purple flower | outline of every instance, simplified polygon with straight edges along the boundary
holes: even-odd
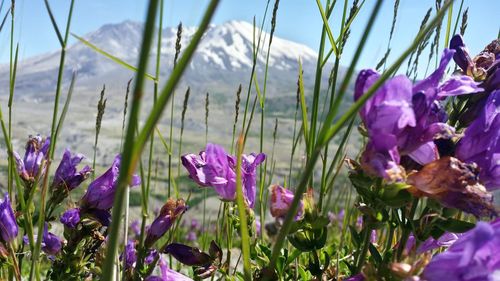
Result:
[[[227,154],[221,146],[209,143],[204,151],[197,155],[193,154],[189,154],[182,156],[182,163],[189,173],[189,177],[195,181],[199,185],[203,187],[212,186],[223,200],[234,201],[236,197],[236,158]],[[243,191],[246,202],[251,209],[254,205],[256,190],[256,185],[255,172],[256,166],[263,162],[266,156],[262,153],[257,155],[253,154],[247,155],[242,155],[242,171]]]
[[[419,246],[417,250],[417,254],[421,254],[441,247],[445,247],[447,248],[454,244],[462,234],[458,233],[459,234],[448,232],[447,232],[437,239],[432,238],[434,237],[429,237],[424,243]]]
[[[333,212],[329,211],[328,213],[328,217],[330,222],[330,225],[334,225],[335,224],[340,228],[342,228],[345,215],[345,211],[344,209],[340,209],[340,210],[337,214]]]
[[[427,266],[424,271],[423,275],[427,281],[442,280],[473,281],[478,280],[497,280],[500,273],[500,257],[498,253],[500,245],[500,219],[490,223],[482,222],[478,222],[475,228],[462,235],[448,250],[435,256]]]
[[[271,193],[270,206],[270,211],[272,216],[276,218],[284,218],[288,213],[294,198],[294,194],[293,192],[278,185],[272,185],[270,188]],[[301,202],[297,211],[295,218],[295,220],[300,220],[303,216],[303,203]]]
[[[456,51],[453,58],[464,74],[476,80],[481,82],[480,87],[484,89],[484,93],[470,97],[467,101],[467,106],[464,111],[460,114],[459,119],[461,126],[466,126],[473,120],[474,120],[484,106],[486,100],[491,92],[500,89],[500,40],[496,39],[486,46],[477,56],[472,59],[471,58],[461,35],[455,35],[450,42],[450,48]]]
[[[189,154],[182,156],[182,163],[187,170],[191,179],[192,179],[202,187],[212,186],[222,199],[231,201],[235,199],[236,193],[236,188],[235,184],[236,180],[236,173],[229,165],[228,157],[230,158],[221,146],[209,143],[206,147],[205,151],[200,152],[199,156],[193,154]]]
[[[386,81],[359,111],[370,138],[361,158],[362,166],[368,173],[380,176],[391,181],[402,181],[405,174],[399,165],[401,155],[408,155],[415,161],[422,165],[438,159],[439,155],[433,140],[437,138],[451,138],[455,131],[445,123],[447,118],[446,114],[439,102],[443,97],[464,94],[481,90],[470,77],[454,77],[440,84],[447,66],[453,55],[454,51],[445,49],[439,67],[427,78],[413,85],[407,77],[400,75]],[[354,97],[357,101],[376,81],[381,76],[375,71],[370,69],[361,71],[356,81]]]
[[[189,242],[193,242],[197,240],[197,236],[196,232],[192,231],[189,231],[186,236],[185,239],[185,240]]]
[[[62,247],[61,239],[54,234],[48,231],[48,227],[47,223],[45,223],[42,240],[42,249],[46,254],[54,256],[60,252]]]
[[[130,226],[131,231],[137,236],[139,236],[141,231],[141,229],[140,222],[137,220],[133,220]]]
[[[9,243],[17,237],[18,233],[18,226],[16,220],[10,201],[9,197],[6,192],[4,195],[4,200],[0,202],[0,234],[3,242]]]
[[[160,257],[159,263],[158,264],[160,268],[161,276],[150,276],[145,279],[145,281],[193,281],[192,279],[185,276],[169,268],[168,267],[163,257]]]
[[[356,227],[360,229],[363,227],[363,218],[362,216],[358,216],[356,220]]]
[[[377,242],[377,234],[376,230],[371,230],[370,235],[370,242],[373,244]]]
[[[76,226],[80,221],[80,209],[78,208],[74,208],[68,210],[63,213],[60,219],[60,222],[64,225],[69,228],[75,228]]]
[[[250,208],[254,207],[256,192],[256,167],[262,163],[266,158],[265,154],[261,153],[257,155],[253,153],[249,155],[242,154],[242,179],[244,187],[244,197],[246,201]],[[236,162],[232,162],[236,159],[230,157],[230,162],[236,171]]]
[[[358,273],[358,274],[352,276],[342,280],[346,281],[364,281],[365,279],[362,273]]]
[[[456,51],[453,58],[457,64],[463,71],[466,75],[471,76],[476,80],[481,81],[487,80],[490,77],[496,72],[497,72],[496,65],[499,61],[500,57],[500,40],[498,39],[493,40],[488,46],[475,57],[471,59],[470,55],[461,35],[457,34],[450,39],[450,48]]]
[[[44,162],[48,159],[48,152],[50,145],[50,138],[43,139],[40,135],[34,137],[30,135],[26,146],[26,150],[23,160],[15,151],[14,153],[15,161],[16,159],[17,170],[20,176],[23,180],[28,182],[32,182],[41,177],[45,171],[45,166]]]
[[[151,275],[152,276],[147,276],[149,277],[145,278],[145,281],[164,281],[164,279],[163,278],[159,276]]]
[[[177,218],[179,216],[187,210],[187,207],[182,199],[176,200],[170,198],[162,208],[159,215],[153,222],[148,229],[146,238],[145,243],[146,247],[150,247],[169,230]]]
[[[191,229],[194,230],[198,230],[200,228],[200,224],[198,220],[194,218],[191,221]]]
[[[129,269],[134,268],[137,260],[137,251],[135,247],[135,241],[131,240],[129,240],[124,249],[124,251],[120,256],[120,260],[124,261],[125,265],[125,270]]]
[[[89,186],[85,194],[81,200],[81,204],[82,208],[91,209],[109,210],[113,206],[115,193],[116,189],[116,184],[119,174],[121,158],[120,155],[117,155],[114,160],[112,166],[102,175],[93,181]],[[131,181],[130,186],[136,186],[140,184],[140,179],[137,175],[133,175]]]
[[[488,190],[495,190],[500,188],[500,90],[496,90],[490,94],[483,109],[481,111],[479,116],[471,124],[466,130],[463,138],[458,143],[456,151],[456,157],[467,163],[473,162],[477,164],[480,169],[479,180],[485,185]]]
[[[85,166],[81,171],[77,171],[76,166],[83,160],[84,156],[80,154],[76,154],[72,156],[70,150],[66,149],[63,155],[63,157],[55,173],[54,179],[52,185],[53,187],[62,186],[66,190],[70,191],[77,187],[86,179],[87,179],[91,172],[91,168],[89,166]]]
[[[409,255],[414,249],[416,245],[416,237],[412,234],[414,233],[410,234],[405,245],[404,251],[405,255]]]
[[[155,261],[155,260],[159,255],[158,251],[156,249],[152,249],[148,251],[146,256],[144,260],[144,262],[148,265]]]
[[[260,237],[261,235],[261,225],[260,218],[256,218],[255,221],[255,232],[257,237]]]

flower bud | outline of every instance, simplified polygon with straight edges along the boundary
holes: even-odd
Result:
[[[272,216],[276,218],[284,218],[288,213],[294,198],[294,193],[290,190],[284,188],[278,185],[272,185],[270,188],[271,195],[270,210]],[[300,220],[303,216],[303,202],[301,201],[295,217],[295,221]]]
[[[183,199],[175,200],[170,198],[162,208],[159,215],[153,222],[148,229],[146,238],[145,243],[146,247],[150,247],[168,231],[175,221],[178,216],[179,216],[187,210],[187,206]]]

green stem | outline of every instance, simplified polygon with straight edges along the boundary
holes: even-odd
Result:
[[[356,271],[353,273],[359,273],[361,270],[365,262],[369,247],[370,243],[370,237],[371,229],[368,227],[366,227],[364,231],[363,242],[363,246],[359,256],[358,257],[358,261],[356,267]]]
[[[244,270],[244,279],[248,281],[252,280],[251,268],[250,259],[250,244],[247,221],[246,212],[246,204],[244,201],[244,197],[242,187],[242,156],[244,145],[242,136],[241,135],[236,145],[237,151],[236,181],[237,200],[237,204],[240,223],[240,230],[242,247],[242,251]]]
[[[68,40],[74,5],[74,0],[72,0],[70,4],[69,13],[67,19],[65,35],[61,51],[57,82],[56,86],[51,131],[51,135],[48,161],[46,167],[46,172],[41,192],[39,216],[38,221],[38,231],[36,244],[34,248],[32,259],[32,263],[29,280],[32,281],[36,270],[38,281],[40,277],[39,273],[40,265],[38,262],[40,252],[45,219],[46,197],[48,186],[48,176],[50,172],[50,168],[54,155],[58,135],[57,122],[59,99],[61,91],[65,58],[66,54],[66,48]]]
[[[264,24],[266,18],[270,0],[268,0],[266,6],[260,28],[259,34],[257,40],[257,46],[255,46],[255,19],[254,17],[254,21],[253,52],[252,50],[253,59],[252,68],[248,85],[247,95],[245,105],[244,115],[243,116],[242,131],[245,131],[246,123],[248,108],[250,100],[250,95],[255,72],[256,68],[257,61],[257,57],[260,49],[261,37],[262,32]]]
[[[12,265],[14,269],[14,275],[17,281],[21,281],[22,280],[21,277],[20,269],[18,264],[15,251],[13,249],[12,245],[8,244],[7,246],[9,254],[11,257],[13,265]]]
[[[158,6],[158,0],[151,0],[148,7],[143,39],[141,49],[137,75],[133,93],[131,110],[123,149],[121,165],[117,184],[116,185],[115,202],[112,214],[112,224],[109,229],[108,244],[103,269],[102,280],[112,281],[115,265],[114,263],[119,241],[118,236],[121,220],[122,211],[124,206],[125,193],[136,165],[139,160],[139,154],[134,162],[132,156],[134,145],[134,138],[137,128],[137,121],[139,117],[140,104],[143,96],[144,78],[152,40],[155,20]]]
[[[411,232],[411,227],[414,216],[415,215],[418,204],[418,198],[414,198],[411,209],[409,214],[406,218],[405,227],[404,225],[402,236],[400,240],[399,246],[397,252],[397,256],[396,254],[397,261],[401,260],[403,252],[406,247],[406,244],[408,240],[409,236]]]

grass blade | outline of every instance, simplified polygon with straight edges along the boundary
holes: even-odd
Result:
[[[305,98],[303,79],[303,75],[302,64],[300,60],[299,61],[299,81],[298,79],[299,88],[300,102],[302,114],[302,122],[305,144],[306,142],[306,151],[308,152],[310,151],[309,134],[308,121],[307,106]]]
[[[0,32],[1,32],[6,21],[8,17],[10,11],[10,7],[6,12],[5,16],[4,16],[2,21],[0,25]]]
[[[44,0],[45,6],[49,15],[51,22],[55,31],[61,47],[65,46],[65,44],[63,38],[59,29],[56,22],[49,4],[48,0]]]
[[[317,5],[322,19],[332,48],[334,54],[337,56],[339,55],[335,40],[332,33],[331,29],[330,29],[328,20],[324,11],[320,0],[316,0]]]
[[[120,229],[121,218],[124,206],[125,193],[140,156],[139,154],[133,160],[134,141],[139,117],[140,105],[143,95],[144,82],[149,54],[152,43],[154,28],[158,7],[158,0],[150,0],[148,7],[143,38],[137,70],[137,76],[134,87],[129,118],[123,150],[120,171],[116,186],[116,190],[112,215],[112,223],[108,230],[109,232],[106,256],[103,267],[102,280],[107,281],[113,280],[115,270],[115,259],[118,249],[118,244],[119,240],[118,236]]]
[[[119,65],[120,65],[125,68],[131,70],[135,72],[138,72],[138,68],[137,68],[122,60],[117,57],[112,55],[96,46],[91,43],[83,38],[73,33],[71,33],[71,35],[80,41],[80,42],[89,47],[98,53],[106,57]],[[156,79],[155,77],[150,74],[146,73],[144,73],[145,77],[153,81],[157,80]]]
[[[448,11],[447,24],[445,36],[445,41],[444,46],[447,46],[449,42],[451,29],[453,12],[453,4],[452,4],[448,6]],[[450,1],[451,3],[454,1]]]
[[[120,217],[122,213],[125,191],[137,164],[145,144],[155,127],[162,114],[169,99],[194,53],[201,39],[211,20],[219,1],[213,0],[209,3],[202,20],[190,43],[185,50],[178,62],[165,86],[162,90],[143,127],[140,131],[137,138],[134,139],[135,132],[139,109],[148,56],[152,40],[152,34],[158,1],[151,0],[148,11],[145,29],[145,33],[139,62],[138,73],[133,98],[132,107],[123,150],[121,167],[116,187],[115,202],[112,214],[112,223],[109,233],[108,246],[102,280],[107,281],[111,281],[113,275],[114,259],[118,245],[118,236],[121,222]]]
[[[236,144],[237,155],[236,178],[236,185],[237,201],[238,213],[240,220],[240,227],[242,254],[243,258],[244,274],[244,280],[250,281],[252,280],[250,258],[250,244],[249,237],[246,214],[246,205],[244,201],[243,195],[242,184],[242,156],[244,144],[243,136],[241,134]]]
[[[169,156],[170,155],[172,154],[171,150],[163,136],[157,127],[155,127],[156,132],[160,138],[160,140],[165,148]]]
[[[75,72],[74,71],[71,80],[70,85],[65,103],[58,122],[55,135],[56,137],[57,138],[62,128],[71,100],[75,82],[76,80],[77,73]]]

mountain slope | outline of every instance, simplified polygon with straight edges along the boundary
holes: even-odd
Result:
[[[211,25],[204,35],[184,77],[183,82],[196,90],[211,91],[215,85],[220,91],[227,87],[233,90],[240,83],[244,84],[248,81],[253,60],[253,25],[242,21],[230,21],[219,25]],[[288,91],[294,89],[298,70],[298,59],[302,61],[306,78],[314,74],[317,53],[309,47],[274,36],[269,61],[269,77],[268,88],[271,92],[279,89]],[[70,77],[72,71],[76,70],[78,74],[77,88],[92,85],[118,82],[124,84],[134,74],[118,65],[78,41],[67,49],[65,77]],[[126,21],[118,24],[107,24],[83,37],[91,43],[135,66],[138,57],[143,27],[142,23]],[[59,51],[23,60],[18,66],[17,89],[19,95],[39,95],[53,90],[56,81],[59,58]],[[165,78],[172,69],[177,28],[171,27],[163,29],[161,53],[161,76]],[[257,59],[257,73],[262,73],[265,66],[269,35],[265,31],[262,35],[261,51]],[[187,46],[197,28],[187,27],[182,30],[182,47]],[[0,70],[0,83],[6,83],[9,75],[3,75],[9,71],[4,65]],[[152,49],[150,62],[156,55],[156,48]],[[150,66],[150,72],[155,71]]]

